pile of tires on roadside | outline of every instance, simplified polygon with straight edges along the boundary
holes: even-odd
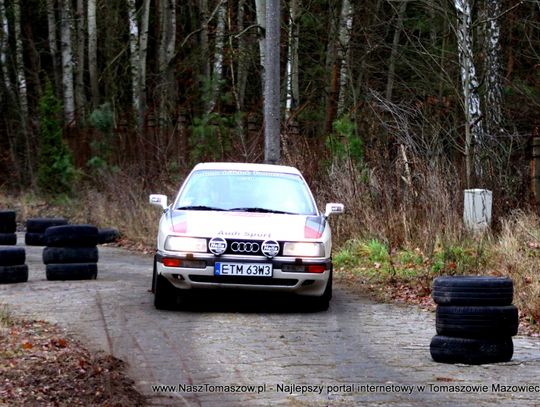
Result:
[[[65,218],[30,218],[26,222],[25,245],[30,246],[45,246],[42,255],[47,280],[84,280],[97,278],[99,257],[98,244],[110,243],[116,241],[119,236],[118,230],[111,228],[100,229],[92,225],[81,225],[69,224]],[[28,267],[25,263],[26,259],[26,252],[24,247],[1,247],[8,245],[13,246],[17,245],[16,224],[16,211],[0,211],[0,284],[7,283],[16,283],[28,281]]]
[[[15,211],[4,210],[0,212],[0,284],[4,284],[26,282],[28,279],[28,267],[25,263],[26,259],[26,253],[24,248],[16,247],[9,247],[16,245],[17,241],[16,228],[16,215]]]
[[[507,277],[481,276],[445,276],[435,278],[433,282],[432,297],[437,305],[436,312],[436,329],[437,335],[432,338],[430,346],[430,352],[434,361],[442,363],[484,364],[506,362],[510,361],[513,355],[513,342],[512,337],[517,334],[519,322],[518,309],[512,304],[513,298],[513,281]]]

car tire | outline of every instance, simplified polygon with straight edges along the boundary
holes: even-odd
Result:
[[[44,247],[42,255],[43,263],[47,264],[84,263],[97,263],[99,258],[98,248],[94,246],[95,247]]]
[[[155,284],[154,291],[154,305],[156,309],[161,310],[172,310],[177,308],[178,304],[178,290],[164,277],[160,274],[156,274]]]
[[[469,338],[489,338],[510,337],[517,334],[519,321],[518,314],[518,310],[514,305],[502,306],[443,306],[439,305],[436,310],[436,330],[438,335]]]
[[[155,255],[154,257],[153,266],[153,270],[151,288],[151,292],[154,293],[155,293],[155,289],[157,276],[157,260]]]
[[[432,358],[435,362],[453,364],[458,363],[474,365],[507,362],[511,360],[513,353],[513,343],[512,338],[508,337],[495,339],[479,338],[467,338],[436,335],[432,339],[430,345],[430,353]]]
[[[68,221],[64,218],[31,218],[26,220],[26,231],[32,233],[41,233],[41,234],[45,232],[47,228],[55,226],[60,226],[67,225]]]
[[[8,284],[26,282],[28,281],[28,266],[25,264],[19,264],[21,265],[0,266],[0,284]]]
[[[49,247],[93,247],[97,245],[98,241],[98,228],[92,225],[64,225],[62,226],[55,226],[47,228],[45,232],[45,244]]]
[[[87,280],[96,279],[98,270],[96,263],[67,263],[63,264],[46,264],[46,276],[47,280]]]
[[[332,298],[333,286],[333,280],[332,273],[331,271],[329,277],[325,290],[321,296],[313,298],[311,298],[311,309],[318,312],[327,311],[329,307],[330,302]]]
[[[5,247],[0,249],[0,266],[8,266],[21,265],[25,264],[26,257],[26,253],[24,248],[20,247]]]
[[[17,244],[17,237],[16,233],[0,233],[0,245],[8,245],[12,246]]]
[[[27,232],[25,234],[25,244],[28,246],[45,246],[45,238],[43,233]]]
[[[513,300],[513,280],[507,277],[481,276],[442,276],[434,279],[432,289],[432,296],[435,303],[440,305],[487,306],[493,305],[498,306],[511,305]]]
[[[101,228],[99,229],[98,230],[98,244],[102,244],[115,242],[119,237],[119,232],[117,229],[111,228]]]

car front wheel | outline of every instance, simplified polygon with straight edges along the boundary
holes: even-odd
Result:
[[[156,274],[154,290],[154,304],[156,309],[163,310],[170,310],[175,308],[176,302],[176,289],[166,278],[159,274]]]

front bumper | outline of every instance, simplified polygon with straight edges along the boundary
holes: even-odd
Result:
[[[261,256],[246,256],[224,255],[218,257],[206,254],[196,254],[182,255],[159,252],[156,255],[156,272],[164,277],[174,286],[179,289],[201,289],[230,288],[237,289],[288,292],[306,296],[321,296],[325,289],[332,270],[332,263],[330,259],[320,258],[298,259],[286,257],[278,257],[271,259]],[[272,264],[273,273],[272,277],[248,276],[238,276],[234,275],[228,276],[215,275],[215,262],[222,262],[266,264]],[[181,264],[179,267],[170,267],[163,264],[165,258],[169,264],[171,259],[179,259]],[[324,272],[306,272],[311,269],[315,266]],[[183,267],[184,262],[190,265],[196,264],[198,267]]]

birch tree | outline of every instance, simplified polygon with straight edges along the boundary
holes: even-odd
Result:
[[[480,157],[479,153],[482,147],[483,141],[483,130],[480,103],[480,99],[478,91],[479,84],[474,63],[473,53],[471,4],[471,0],[454,0],[454,4],[457,14],[457,36],[459,59],[465,115],[465,149],[467,181],[470,187],[472,175],[480,176],[481,172]]]
[[[75,109],[74,86],[74,77],[73,54],[71,30],[71,23],[73,19],[70,0],[62,0],[61,15],[61,41],[62,63],[63,103],[64,101],[64,117],[66,122],[69,126],[73,126],[75,123]]]
[[[266,7],[266,39],[265,62],[265,79],[264,106],[265,138],[264,159],[266,163],[275,164],[280,161],[280,71],[280,52],[279,48],[280,40],[280,7],[279,0],[267,0]]]
[[[217,18],[215,42],[213,65],[211,80],[211,90],[209,99],[206,110],[207,114],[213,111],[216,105],[216,101],[223,75],[224,46],[225,32],[225,23],[227,7],[227,0],[221,0],[218,5]]]
[[[53,77],[55,89],[57,95],[62,95],[61,88],[61,67],[59,62],[58,39],[57,30],[56,7],[56,0],[47,0],[46,4],[47,6],[48,37],[49,48],[53,65]]]
[[[500,42],[499,44],[500,32],[500,28],[499,19],[501,15],[501,4],[500,0],[486,0],[485,44],[485,48],[484,71],[486,87],[485,104],[485,117],[486,129],[490,138],[498,135],[501,130],[502,116],[502,106],[503,102],[501,84]]]
[[[9,22],[6,13],[5,5],[4,0],[0,0],[0,25],[1,23],[0,32],[0,60],[1,68],[3,76],[3,81],[6,92],[13,98],[13,87],[7,63],[8,62],[9,48]]]
[[[340,17],[338,56],[340,70],[339,77],[339,95],[337,113],[339,117],[343,112],[345,107],[345,103],[349,82],[349,72],[350,70],[348,61],[350,52],[350,40],[353,21],[353,9],[349,0],[343,0]]]
[[[139,70],[140,66],[139,53],[139,31],[137,19],[136,2],[135,0],[127,0],[128,10],[129,28],[130,38],[129,36],[130,54],[130,61],[132,92],[132,107],[134,112],[139,113],[141,104],[140,101],[140,87],[139,83],[140,77]]]
[[[176,2],[172,0],[159,1],[160,40],[158,54],[158,69],[161,80],[160,87],[160,115],[161,121],[167,123],[169,119],[168,108],[175,103],[174,71],[171,65],[175,55],[176,37]]]
[[[266,59],[266,42],[265,38],[266,34],[266,28],[267,20],[266,16],[267,10],[267,0],[255,0],[256,10],[256,18],[260,33],[259,34],[259,47],[260,65],[262,68],[261,78],[262,82],[262,88],[264,91],[265,87],[264,83],[265,77]]]
[[[97,108],[99,104],[99,89],[98,78],[97,55],[97,38],[98,40],[97,32],[96,9],[96,0],[88,0],[87,7],[88,38],[88,67],[90,83],[91,97],[93,108]]]
[[[85,49],[86,45],[86,31],[85,29],[86,25],[84,1],[82,0],[77,0],[77,18],[75,19],[76,25],[76,34],[77,42],[76,55],[75,88],[75,93],[76,107],[82,115],[86,107],[85,84],[85,57],[86,53]]]
[[[16,67],[16,78],[20,113],[23,130],[26,133],[28,126],[28,104],[27,85],[25,73],[25,66],[23,56],[23,46],[21,30],[21,12],[19,0],[13,1],[14,23],[15,47],[16,51],[15,55]]]
[[[286,74],[286,91],[285,114],[286,120],[289,119],[292,109],[295,108],[299,100],[299,80],[298,71],[299,67],[298,62],[299,31],[297,19],[299,14],[299,7],[300,0],[291,0],[289,8],[288,44]]]

